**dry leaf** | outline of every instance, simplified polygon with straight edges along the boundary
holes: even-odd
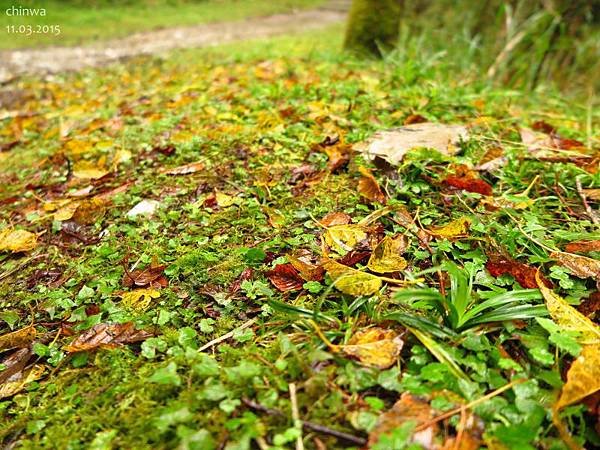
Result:
[[[101,164],[85,161],[79,161],[78,163],[74,164],[72,174],[75,178],[82,179],[99,179],[107,175],[110,172],[104,168]]]
[[[69,353],[92,350],[99,348],[113,348],[121,344],[125,344],[142,341],[151,336],[151,333],[143,330],[135,330],[133,322],[128,322],[121,324],[113,324],[101,323],[96,325],[79,336],[69,345],[64,349]]]
[[[461,217],[443,226],[439,227],[434,227],[426,231],[434,237],[447,238],[449,239],[466,236],[469,230],[469,227],[471,222],[469,218],[465,217]]]
[[[0,384],[0,399],[14,395],[23,390],[30,383],[39,379],[43,374],[45,370],[45,367],[41,365],[35,365],[25,370],[17,373],[8,378],[4,383]]]
[[[279,291],[284,292],[298,290],[302,289],[304,281],[299,272],[290,262],[285,264],[277,264],[274,269],[266,272],[265,275]]]
[[[8,228],[0,231],[0,251],[9,251],[13,253],[24,252],[29,251],[35,248],[37,244],[37,235],[25,230],[16,230]]]
[[[567,374],[567,380],[561,391],[560,397],[555,405],[555,410],[559,410],[566,406],[579,402],[588,396],[600,390],[600,344],[583,346],[582,352],[573,362]]]
[[[124,286],[129,287],[133,286],[142,287],[148,286],[155,288],[164,287],[168,285],[168,281],[164,275],[164,270],[167,266],[158,264],[158,261],[153,258],[151,265],[147,268],[142,270],[140,269],[134,270],[130,272],[126,270],[122,282]]]
[[[9,350],[15,348],[23,348],[28,346],[32,343],[35,338],[37,333],[35,328],[32,326],[28,326],[23,328],[7,334],[0,336],[0,351]]]
[[[480,178],[478,173],[463,165],[460,165],[455,168],[455,174],[446,177],[443,181],[444,184],[453,188],[470,192],[478,193],[487,196],[493,195],[492,186]]]
[[[369,200],[373,202],[378,202],[384,204],[386,203],[386,196],[379,185],[379,184],[375,178],[369,170],[363,167],[359,167],[359,170],[362,176],[358,184],[358,192],[364,197]]]
[[[594,344],[596,345],[600,343],[600,328],[589,319],[571,306],[563,299],[547,288],[538,273],[536,277],[538,286],[545,300],[547,308],[552,318],[562,329],[581,333],[579,340],[582,344]]]
[[[293,255],[287,255],[287,259],[292,265],[299,273],[302,278],[307,281],[321,281],[324,276],[324,269],[321,265],[313,264],[305,257],[299,256],[297,257]]]
[[[225,194],[219,191],[215,191],[215,196],[216,204],[221,208],[225,208],[233,205],[238,203],[238,200],[235,196],[231,196],[227,194]]]
[[[384,237],[374,249],[368,262],[367,266],[371,271],[379,273],[385,273],[394,272],[402,270],[407,267],[407,261],[400,255],[404,252],[408,245],[408,240],[404,235],[399,235],[395,237],[388,236]]]
[[[169,169],[161,169],[160,172],[169,175],[186,175],[194,173],[204,169],[206,164],[198,161],[192,163]]]
[[[381,414],[375,427],[369,434],[368,449],[376,444],[382,436],[390,433],[408,421],[415,421],[417,426],[427,423],[434,417],[434,413],[428,402],[420,399],[405,391],[390,410]],[[412,435],[411,442],[419,445],[426,450],[433,450],[438,448],[434,441],[439,429],[436,422],[429,427]]]
[[[323,235],[324,240],[328,247],[335,251],[337,253],[342,255],[350,251],[360,242],[367,238],[367,233],[365,227],[357,224],[349,224],[347,225],[335,225],[327,228]]]
[[[403,345],[403,339],[392,330],[385,330],[381,328],[375,327],[356,332],[349,341],[347,345],[337,346],[339,350],[347,355],[355,358],[363,365],[369,367],[375,367],[383,370],[389,368],[396,362]]]
[[[352,217],[346,213],[338,212],[333,212],[328,214],[319,220],[319,224],[324,227],[329,227],[339,225],[346,225],[352,223]]]
[[[394,165],[398,165],[409,151],[416,148],[423,148],[434,149],[445,155],[452,155],[457,153],[456,143],[468,137],[468,131],[466,127],[458,125],[450,125],[426,122],[408,125],[395,129],[379,132],[366,142],[354,147],[372,160],[377,156],[382,158]]]
[[[342,292],[353,296],[370,295],[374,294],[382,287],[382,280],[378,277],[346,266],[329,259],[324,262],[323,267],[334,281],[335,287]]]
[[[160,297],[160,291],[150,288],[148,289],[136,289],[136,290],[124,293],[121,295],[122,303],[124,306],[138,310],[146,310],[150,305],[152,299]]]
[[[552,252],[549,257],[557,260],[561,266],[568,268],[573,275],[580,278],[593,278],[599,281],[600,277],[600,261],[583,256],[562,252]]]
[[[585,253],[595,251],[600,251],[600,240],[586,240],[580,241],[571,242],[565,246],[565,251],[571,253]]]
[[[587,199],[596,201],[600,201],[600,188],[596,188],[598,189],[583,189],[584,194]]]
[[[148,216],[152,216],[159,207],[160,203],[155,200],[149,200],[145,199],[136,204],[133,208],[126,213],[127,218],[132,218],[141,215]]]
[[[509,274],[514,277],[519,284],[524,288],[529,289],[537,288],[537,283],[536,279],[537,269],[535,268],[508,258],[503,256],[491,256],[486,264],[486,268],[493,277],[498,277],[505,274]],[[548,288],[552,288],[552,284],[540,274],[540,278]]]

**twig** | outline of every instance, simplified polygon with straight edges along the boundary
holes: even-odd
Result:
[[[294,423],[294,427],[298,428],[300,433],[296,441],[296,450],[304,450],[302,431],[302,424],[299,415],[296,392],[296,387],[295,383],[290,383],[289,386],[290,398],[292,410],[292,418]]]
[[[252,318],[244,323],[240,326],[221,336],[210,341],[201,347],[200,347],[198,351],[201,352],[215,345],[232,337],[235,333],[235,332],[243,330],[253,325],[257,320],[257,318]]]
[[[304,429],[328,435],[336,438],[359,446],[363,446],[367,444],[367,440],[366,439],[343,432],[321,425],[312,422],[300,420],[301,423]],[[245,405],[255,410],[260,411],[272,416],[285,417],[285,415],[280,410],[269,408],[244,397],[242,401]]]
[[[523,378],[521,379],[516,379],[502,387],[495,390],[488,394],[465,405],[462,405],[438,416],[416,427],[414,432],[422,431],[430,427],[437,422],[444,420],[462,412],[472,408],[485,401],[496,396],[518,384],[528,380]]]
[[[599,224],[599,221],[594,212],[588,203],[585,193],[584,193],[580,179],[580,176],[575,178],[576,183],[577,191],[582,201],[584,207],[588,216],[594,224]]]

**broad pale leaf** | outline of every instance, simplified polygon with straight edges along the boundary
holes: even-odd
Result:
[[[364,226],[356,224],[350,224],[346,225],[335,225],[326,229],[323,235],[324,240],[327,245],[337,253],[342,254],[352,250],[359,242],[367,238],[367,233]]]

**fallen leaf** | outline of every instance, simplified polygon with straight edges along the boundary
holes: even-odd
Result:
[[[144,199],[135,205],[132,209],[127,212],[126,216],[129,218],[140,216],[140,215],[149,216],[153,215],[160,205],[159,201],[153,200]]]
[[[198,162],[194,162],[177,167],[168,169],[164,168],[160,170],[160,173],[171,175],[186,175],[194,173],[202,170],[205,168],[205,164],[199,161]]]
[[[9,397],[22,391],[30,383],[39,379],[45,371],[45,367],[41,365],[33,365],[33,366],[25,370],[16,373],[7,379],[4,383],[0,384],[0,399]]]
[[[234,196],[229,195],[221,192],[219,191],[215,191],[215,195],[216,203],[220,208],[225,208],[233,205],[238,203],[238,199]]]
[[[153,335],[145,330],[135,330],[133,322],[119,324],[113,324],[101,323],[94,326],[79,336],[69,345],[65,347],[65,351],[70,353],[93,350],[100,348],[114,348],[119,345],[142,341]]]
[[[403,122],[403,125],[409,125],[422,123],[429,122],[426,118],[421,115],[417,114],[411,114],[405,118]]]
[[[486,264],[486,268],[493,277],[498,277],[505,274],[509,274],[514,277],[517,282],[524,288],[529,289],[537,288],[537,283],[536,279],[537,269],[535,268],[503,256],[491,256]],[[552,288],[552,284],[540,274],[540,277],[548,288]]]
[[[364,249],[358,248],[353,250],[347,253],[336,261],[346,266],[353,267],[358,264],[369,258],[372,254],[371,250]]]
[[[326,228],[323,238],[328,247],[335,251],[337,253],[342,255],[350,251],[360,242],[367,238],[366,228],[364,226],[357,224],[350,224],[346,225],[336,225]]]
[[[596,189],[584,189],[582,190],[584,194],[587,199],[596,201],[600,201],[600,188]]]
[[[383,436],[391,433],[406,422],[415,422],[416,426],[422,425],[429,422],[434,416],[434,413],[428,402],[417,397],[405,391],[391,409],[381,414],[376,425],[369,434],[368,448],[373,447]],[[419,432],[413,433],[410,442],[419,445],[426,450],[433,450],[438,448],[434,441],[439,429],[437,423],[433,423],[432,425]]]
[[[138,310],[145,310],[151,305],[152,299],[160,297],[160,293],[158,290],[150,288],[142,288],[121,294],[122,304],[127,307]]]
[[[328,158],[328,162],[327,167],[331,172],[335,172],[341,169],[347,165],[353,152],[352,146],[344,143],[342,139],[338,136],[331,137],[327,136],[324,141],[317,145],[313,146],[313,150],[319,151],[325,153]]]
[[[337,225],[346,225],[352,223],[352,217],[346,213],[340,212],[333,212],[328,214],[319,220],[319,224],[324,227],[329,227]]]
[[[600,329],[588,318],[569,305],[566,301],[556,294],[550,289],[546,287],[539,274],[536,277],[537,284],[545,300],[546,306],[553,320],[563,329],[580,333],[579,342],[583,344],[600,344]]]
[[[547,134],[551,134],[556,132],[556,128],[552,125],[547,123],[547,122],[540,120],[541,121],[536,121],[531,124],[531,129]]]
[[[312,264],[306,257],[301,255],[297,256],[291,255],[287,255],[288,260],[299,273],[302,278],[307,281],[321,281],[324,277],[325,271],[323,267],[319,264]]]
[[[489,197],[493,193],[492,186],[480,178],[478,172],[468,169],[464,164],[456,167],[454,174],[447,177],[443,180],[443,184],[444,184],[453,188],[470,192],[478,193]]]
[[[133,286],[140,287],[150,286],[155,288],[164,287],[168,284],[168,280],[164,276],[165,265],[160,265],[157,261],[153,261],[149,267],[145,269],[137,269],[130,272],[126,270],[123,276],[122,282],[124,286],[129,287]]]
[[[583,346],[581,353],[573,362],[567,374],[567,380],[562,389],[558,400],[555,405],[555,410],[559,410],[569,405],[578,403],[586,397],[600,390],[600,344]]]
[[[79,224],[84,225],[93,224],[104,216],[106,212],[107,203],[103,199],[97,198],[90,198],[92,199],[83,200],[76,202],[76,206],[70,218]],[[67,219],[60,219],[55,216],[55,220],[69,220]]]
[[[571,253],[585,253],[595,251],[600,251],[600,240],[585,240],[581,241],[577,241],[569,243],[565,246],[565,251]]]
[[[99,179],[107,175],[109,172],[103,165],[97,162],[79,161],[73,167],[72,175],[76,178],[81,179]]]
[[[392,366],[397,360],[399,354],[403,346],[403,341],[397,333],[391,330],[386,330],[376,327],[364,330],[360,330],[355,333],[346,345],[337,346],[341,352],[358,360],[361,365],[378,368],[383,370]]]
[[[372,159],[378,156],[386,160],[391,164],[398,165],[409,151],[416,148],[434,149],[445,155],[455,155],[458,151],[456,144],[468,137],[468,130],[465,126],[425,122],[426,123],[411,124],[395,129],[379,132],[366,142],[356,145],[356,149]]]
[[[583,256],[564,252],[551,252],[550,257],[558,261],[561,266],[568,268],[573,275],[580,278],[593,278],[599,281],[600,277],[600,261]]]
[[[504,155],[504,151],[502,147],[498,146],[494,146],[487,150],[487,151],[479,162],[475,169],[481,171],[492,172],[504,166],[508,160]]]
[[[471,220],[466,217],[461,217],[443,226],[439,227],[434,227],[426,231],[431,235],[435,237],[446,238],[450,239],[454,238],[463,237],[467,235],[470,226]]]
[[[589,297],[582,299],[580,304],[577,306],[577,310],[584,315],[588,317],[600,311],[600,291],[597,291],[590,294]]]
[[[367,295],[371,295],[377,292],[382,287],[382,280],[378,277],[346,266],[329,259],[324,262],[323,266],[334,282],[335,287],[342,292],[347,294],[356,296]]]
[[[23,370],[33,353],[30,345],[29,347],[19,349],[13,352],[5,358],[0,360],[0,366],[4,366],[4,370],[0,370],[0,385],[3,383],[15,374]]]
[[[268,271],[264,274],[279,291],[284,292],[298,290],[302,289],[304,281],[299,272],[290,262],[285,264],[279,264],[275,266],[273,270]]]
[[[361,166],[359,170],[362,176],[358,184],[358,192],[364,197],[370,201],[374,202],[378,202],[384,204],[386,203],[386,196],[379,185],[379,184],[375,178],[369,170]]]
[[[9,350],[15,348],[23,348],[28,346],[32,343],[35,338],[37,333],[35,328],[32,326],[28,326],[23,328],[7,334],[0,336],[0,351]]]
[[[24,230],[17,230],[10,228],[8,228],[0,231],[0,251],[9,251],[13,253],[24,252],[32,250],[36,247],[38,235]]]
[[[368,262],[367,266],[371,271],[379,273],[388,273],[402,270],[407,267],[407,262],[401,255],[406,249],[408,245],[408,239],[403,235],[399,235],[395,237],[388,236],[384,237],[374,249]]]

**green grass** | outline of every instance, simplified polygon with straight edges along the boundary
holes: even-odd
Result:
[[[313,7],[323,4],[323,0],[200,0],[192,1],[143,0],[120,2],[84,2],[70,1],[64,2],[52,0],[15,2],[7,0],[0,0],[0,49],[22,48],[55,45],[73,45],[121,37],[134,33],[167,27],[186,26],[212,22],[231,21]],[[5,11],[13,5],[31,8],[46,8],[46,16],[7,16]],[[32,26],[33,33],[24,28],[25,33],[8,32],[7,26],[15,27]],[[61,32],[57,33],[52,29],[46,33],[42,27],[48,25],[59,26]]]
[[[436,414],[478,398],[519,378],[528,380],[473,408],[482,425],[482,446],[503,445],[509,448],[565,448],[551,422],[551,407],[577,346],[571,336],[534,319],[521,321],[504,309],[499,323],[489,307],[510,300],[543,305],[535,291],[521,297],[522,288],[509,274],[494,279],[484,268],[489,256],[500,251],[541,270],[567,300],[575,305],[596,289],[593,281],[576,278],[552,261],[547,250],[577,239],[599,239],[596,227],[584,216],[575,181],[578,176],[585,188],[600,188],[600,178],[571,163],[528,159],[515,128],[543,119],[552,122],[563,135],[597,145],[598,114],[593,101],[568,98],[547,85],[530,94],[494,87],[472,73],[454,71],[452,63],[404,48],[384,61],[360,61],[340,52],[342,29],[338,26],[321,33],[242,43],[212,49],[180,51],[165,59],[138,58],[123,64],[43,79],[28,77],[8,86],[32,94],[15,108],[23,114],[0,121],[1,142],[20,141],[11,151],[0,153],[1,223],[40,233],[38,247],[25,255],[0,253],[0,336],[34,322],[39,337],[31,360],[45,367],[45,374],[15,395],[0,400],[0,445],[26,449],[128,448],[248,449],[266,441],[275,448],[293,448],[297,432],[292,421],[289,384],[296,383],[301,419],[363,437],[405,391],[427,399]],[[359,166],[371,166],[356,154],[347,168],[331,174],[318,143],[338,132],[347,143],[360,142],[378,130],[400,126],[409,114],[421,114],[433,122],[474,123],[473,136],[455,157],[445,158],[430,152],[415,152],[391,176],[374,171],[390,196],[390,206],[405,207],[426,229],[466,215],[472,222],[468,235],[457,240],[430,240],[428,252],[391,214],[378,220],[386,234],[409,233],[406,277],[424,277],[418,288],[440,290],[438,268],[450,267],[455,286],[433,304],[410,304],[386,286],[373,295],[356,297],[340,293],[328,278],[300,292],[279,293],[264,274],[299,249],[320,257],[322,229],[314,222],[332,211],[344,211],[358,221],[379,208],[358,195]],[[523,192],[535,178],[527,209],[485,209],[478,194],[445,191],[441,181],[456,163],[475,165],[495,140],[503,146],[508,162],[502,170],[485,176],[497,198]],[[326,346],[316,332],[313,320],[334,344],[345,344],[355,331],[374,325],[406,332],[399,362],[386,370],[365,367]],[[134,183],[112,198],[107,211],[77,232],[90,238],[103,234],[100,242],[78,240],[62,230],[63,224],[49,217],[43,207],[91,184],[95,194],[130,183]],[[96,324],[130,322],[156,335],[142,343],[72,355],[64,349],[75,337]],[[155,257],[164,266],[169,283],[144,311],[130,308],[122,302],[124,266],[147,267]],[[599,444],[593,417],[577,404],[562,413],[576,439],[590,446]],[[83,160],[101,164],[103,157],[113,176],[90,184],[68,176],[70,169]],[[127,219],[126,213],[142,199],[156,199],[162,206],[152,218]],[[305,163],[324,174],[301,189],[291,174]],[[316,436],[332,449],[352,447],[332,437],[304,431],[305,448],[316,448]],[[406,448],[405,424],[373,448]],[[257,323],[202,353],[197,348],[252,319]],[[160,171],[200,160],[206,168],[188,175],[170,176]],[[216,191],[236,198],[233,205],[217,207],[209,196]],[[244,398],[284,412],[280,417],[245,406]],[[249,267],[254,273],[233,296],[229,294],[236,280]],[[455,416],[442,427],[453,436],[460,418]],[[42,273],[53,270],[64,276],[58,285]],[[168,144],[177,148],[171,156],[155,150]],[[130,160],[114,160],[124,149],[132,154]],[[438,303],[455,312],[447,316]]]

